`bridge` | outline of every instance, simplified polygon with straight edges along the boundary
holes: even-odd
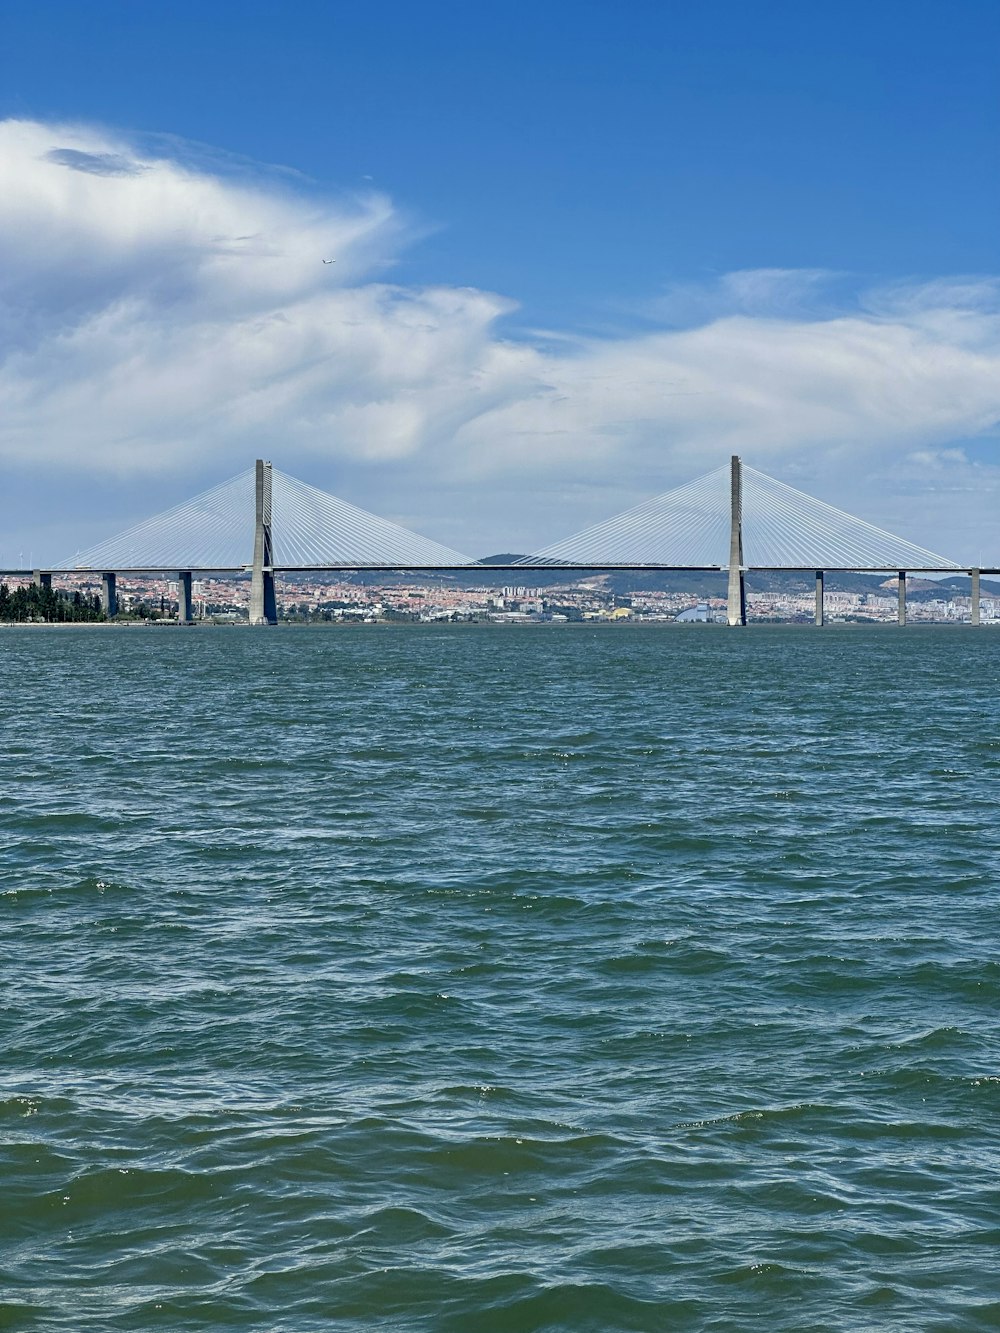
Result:
[[[980,624],[980,575],[1000,569],[970,569],[814,498],[732,457],[729,464],[506,565],[486,564],[283,473],[264,460],[234,478],[49,568],[0,571],[0,576],[32,576],[37,584],[50,587],[54,573],[86,573],[101,577],[103,602],[108,617],[116,615],[118,576],[167,576],[178,581],[180,621],[192,620],[192,579],[214,573],[251,575],[250,624],[267,625],[277,623],[276,576],[284,572],[374,572],[544,570],[561,573],[630,570],[728,573],[727,619],[730,625],[746,625],[746,576],[755,572],[810,572],[816,579],[815,624],[824,624],[824,579],[831,572],[887,573],[898,578],[898,621],[905,625],[907,573],[968,572],[971,580],[971,621]]]

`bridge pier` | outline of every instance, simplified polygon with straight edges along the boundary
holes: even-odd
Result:
[[[184,624],[189,623],[193,620],[192,607],[192,573],[188,571],[180,571],[177,576],[178,586],[178,622]]]
[[[36,569],[33,573],[33,583],[35,587],[47,590],[51,590],[52,584],[52,576],[51,572],[44,572]]]
[[[255,531],[249,616],[250,626],[275,625],[277,621],[276,600],[273,569],[272,514],[272,463],[257,459],[256,465],[255,510]]]
[[[747,625],[745,574],[743,566],[742,523],[742,480],[741,461],[739,456],[731,456],[731,530],[727,608],[727,621],[730,626]]]
[[[901,628],[906,625],[907,610],[906,605],[906,570],[900,570],[898,577],[898,623]]]
[[[824,585],[824,570],[816,570],[816,577],[815,604],[815,626],[822,627],[825,622]]]
[[[971,595],[971,604],[970,621],[972,625],[977,626],[981,625],[980,569],[970,569]]]
[[[117,616],[118,606],[116,583],[116,576],[114,572],[109,571],[102,574],[102,591],[101,598],[103,608],[108,619],[113,619]]]

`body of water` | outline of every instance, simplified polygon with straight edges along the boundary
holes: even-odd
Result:
[[[18,630],[0,636],[0,1327],[50,1330],[496,1330],[972,1330],[1000,1328],[1000,921],[1000,633],[983,629],[366,628],[349,630]]]

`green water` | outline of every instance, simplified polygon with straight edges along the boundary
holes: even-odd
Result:
[[[1000,634],[989,630],[429,629],[0,631],[0,1328],[88,1330],[907,1330],[1000,1329],[1000,941],[1000,709]]]

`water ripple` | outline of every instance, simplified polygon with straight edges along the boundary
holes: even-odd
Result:
[[[494,632],[440,627],[403,633],[4,634],[6,689],[0,702],[0,948],[0,1150],[3,1179],[0,1327],[35,1329],[479,1330],[984,1330],[999,1325],[992,1271],[1000,1196],[1000,974],[995,713],[1000,636],[957,632]]]

